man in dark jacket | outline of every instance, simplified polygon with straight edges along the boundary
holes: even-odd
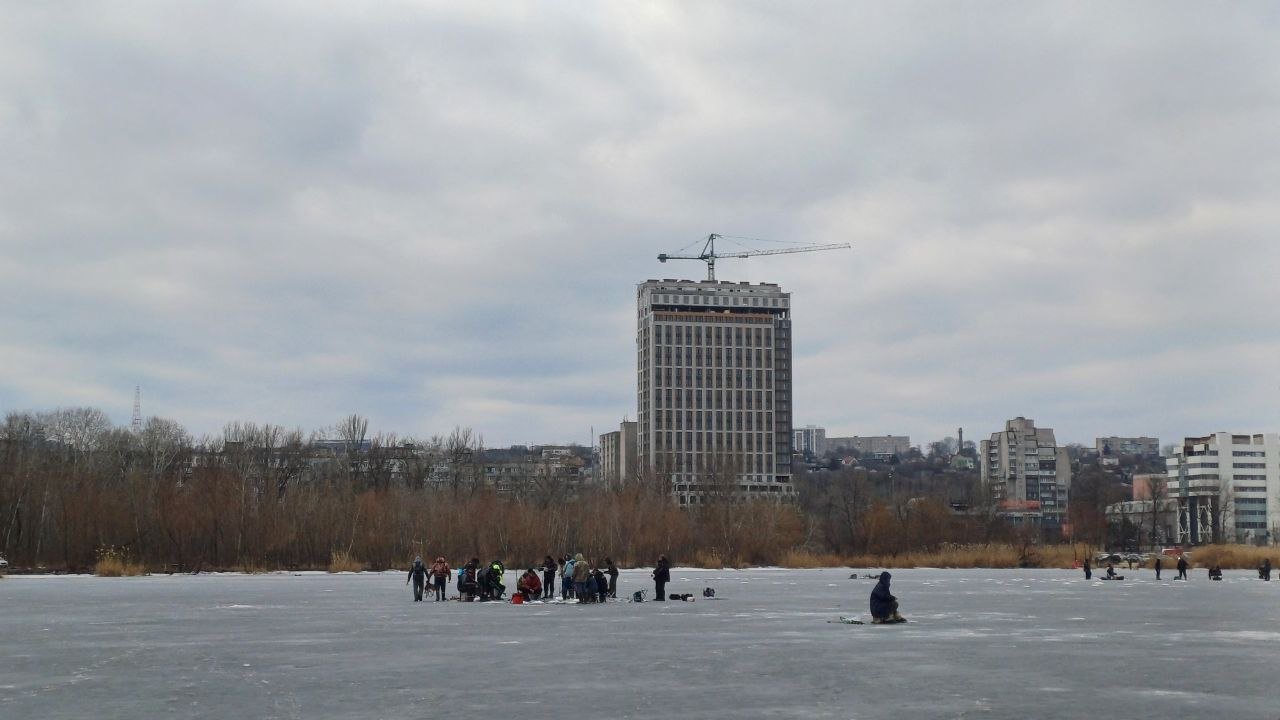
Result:
[[[653,578],[655,582],[655,601],[666,601],[665,585],[670,581],[670,563],[665,555],[660,555],[657,564],[653,573]]]
[[[424,564],[421,557],[419,556],[415,558],[411,568],[408,573],[406,584],[412,582],[413,586],[414,601],[419,602],[423,600],[424,590],[427,573],[427,569]]]
[[[1089,559],[1085,558],[1083,562],[1083,569],[1084,575],[1086,580],[1090,580],[1092,575],[1092,571]]]
[[[890,593],[890,586],[891,574],[886,571],[880,574],[879,580],[870,597],[870,609],[873,623],[881,624],[906,622],[898,613],[898,603],[895,597]]]
[[[1177,568],[1178,572],[1177,579],[1183,580],[1187,580],[1187,574],[1188,564],[1186,559],[1184,556],[1180,556],[1177,563]]]
[[[616,591],[617,581],[619,570],[611,558],[606,558],[605,561],[607,569],[606,573],[608,576],[608,597],[613,598],[617,597]]]
[[[596,581],[597,595],[597,602],[604,603],[609,596],[608,587],[608,582],[603,572],[599,568],[593,569],[593,577]]]
[[[1155,574],[1157,580],[1160,580],[1162,567],[1162,560],[1158,554],[1155,559],[1154,566]]]
[[[542,587],[542,597],[545,599],[553,598],[555,594],[554,590],[556,573],[558,568],[557,562],[548,554],[544,559],[542,569],[543,574]]]

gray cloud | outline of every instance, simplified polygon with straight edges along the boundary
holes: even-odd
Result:
[[[817,422],[838,433],[906,432],[923,442],[963,426],[976,437],[1023,413],[1078,441],[1104,434],[1274,430],[1279,388],[1270,376],[1280,344],[1275,242],[1280,112],[1278,13],[1270,4],[942,4],[350,5],[253,4],[205,6],[68,4],[13,7],[0,32],[0,292],[0,410],[91,403],[126,421],[134,383],[144,386],[146,408],[207,433],[236,418],[317,428],[355,410],[382,429],[422,435],[471,424],[492,443],[585,440],[634,410],[634,284],[648,277],[700,276],[701,264],[658,265],[653,258],[712,231],[799,242],[853,241],[856,251],[724,263],[723,278],[781,282],[795,297],[798,423]]]

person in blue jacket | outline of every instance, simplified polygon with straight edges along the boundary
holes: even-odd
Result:
[[[562,599],[567,601],[572,597],[574,592],[573,581],[573,572],[575,561],[571,556],[566,555],[561,567],[562,595]]]
[[[898,601],[890,592],[890,586],[891,574],[886,571],[880,574],[879,580],[870,597],[870,610],[872,617],[872,622],[877,624],[900,623],[905,621],[898,613]]]

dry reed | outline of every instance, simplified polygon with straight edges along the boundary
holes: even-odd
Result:
[[[332,551],[328,572],[332,573],[345,572],[358,572],[363,571],[365,567],[364,563],[356,559],[349,553],[345,551]]]
[[[139,576],[147,574],[146,567],[140,563],[129,562],[121,552],[114,548],[107,548],[99,551],[99,557],[94,566],[94,575],[101,577],[114,577]]]
[[[1089,555],[1091,549],[1083,545],[1040,545],[1023,547],[1007,544],[985,544],[981,545],[944,545],[936,550],[915,551],[883,555],[866,554],[845,556],[798,550],[793,550],[783,555],[780,566],[796,568],[837,567],[870,567],[903,568],[933,567],[942,568],[1015,568],[1019,567],[1068,568]]]
[[[1264,559],[1271,558],[1273,567],[1280,564],[1280,552],[1273,548],[1231,544],[1220,544],[1194,547],[1189,550],[1189,557],[1193,567],[1206,568],[1216,565],[1223,569],[1256,569],[1262,565]],[[1166,559],[1166,565],[1177,562],[1175,558]],[[1154,558],[1147,564],[1152,567]]]

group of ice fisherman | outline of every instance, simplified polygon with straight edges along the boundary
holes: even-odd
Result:
[[[1189,565],[1185,557],[1179,556],[1176,564],[1177,574],[1175,579],[1187,581]],[[1266,558],[1258,568],[1258,577],[1266,582],[1271,580],[1272,565],[1270,559]],[[1222,571],[1219,565],[1215,563],[1208,568],[1208,576],[1210,580],[1222,581]],[[1123,580],[1124,576],[1117,574],[1112,563],[1107,562],[1105,580]],[[1157,556],[1154,561],[1155,576],[1157,580],[1161,579],[1163,565],[1161,556]],[[1083,569],[1086,581],[1092,578],[1092,569],[1087,558],[1083,561]]]
[[[618,568],[610,557],[592,563],[579,553],[555,558],[548,554],[540,566],[527,568],[518,578],[515,597],[521,602],[556,599],[556,583],[559,578],[561,601],[575,600],[580,603],[604,602],[617,596]],[[503,600],[506,593],[504,581],[506,567],[500,559],[483,565],[474,557],[456,571],[457,599],[465,602]],[[446,601],[446,590],[454,571],[443,557],[439,557],[428,567],[418,555],[408,573],[406,584],[412,584],[415,602],[422,601],[428,584],[434,588],[434,600]],[[670,579],[670,563],[665,555],[660,555],[652,574],[655,585],[655,601],[665,601],[667,597],[665,588]],[[632,595],[635,600],[643,599],[643,591]]]

